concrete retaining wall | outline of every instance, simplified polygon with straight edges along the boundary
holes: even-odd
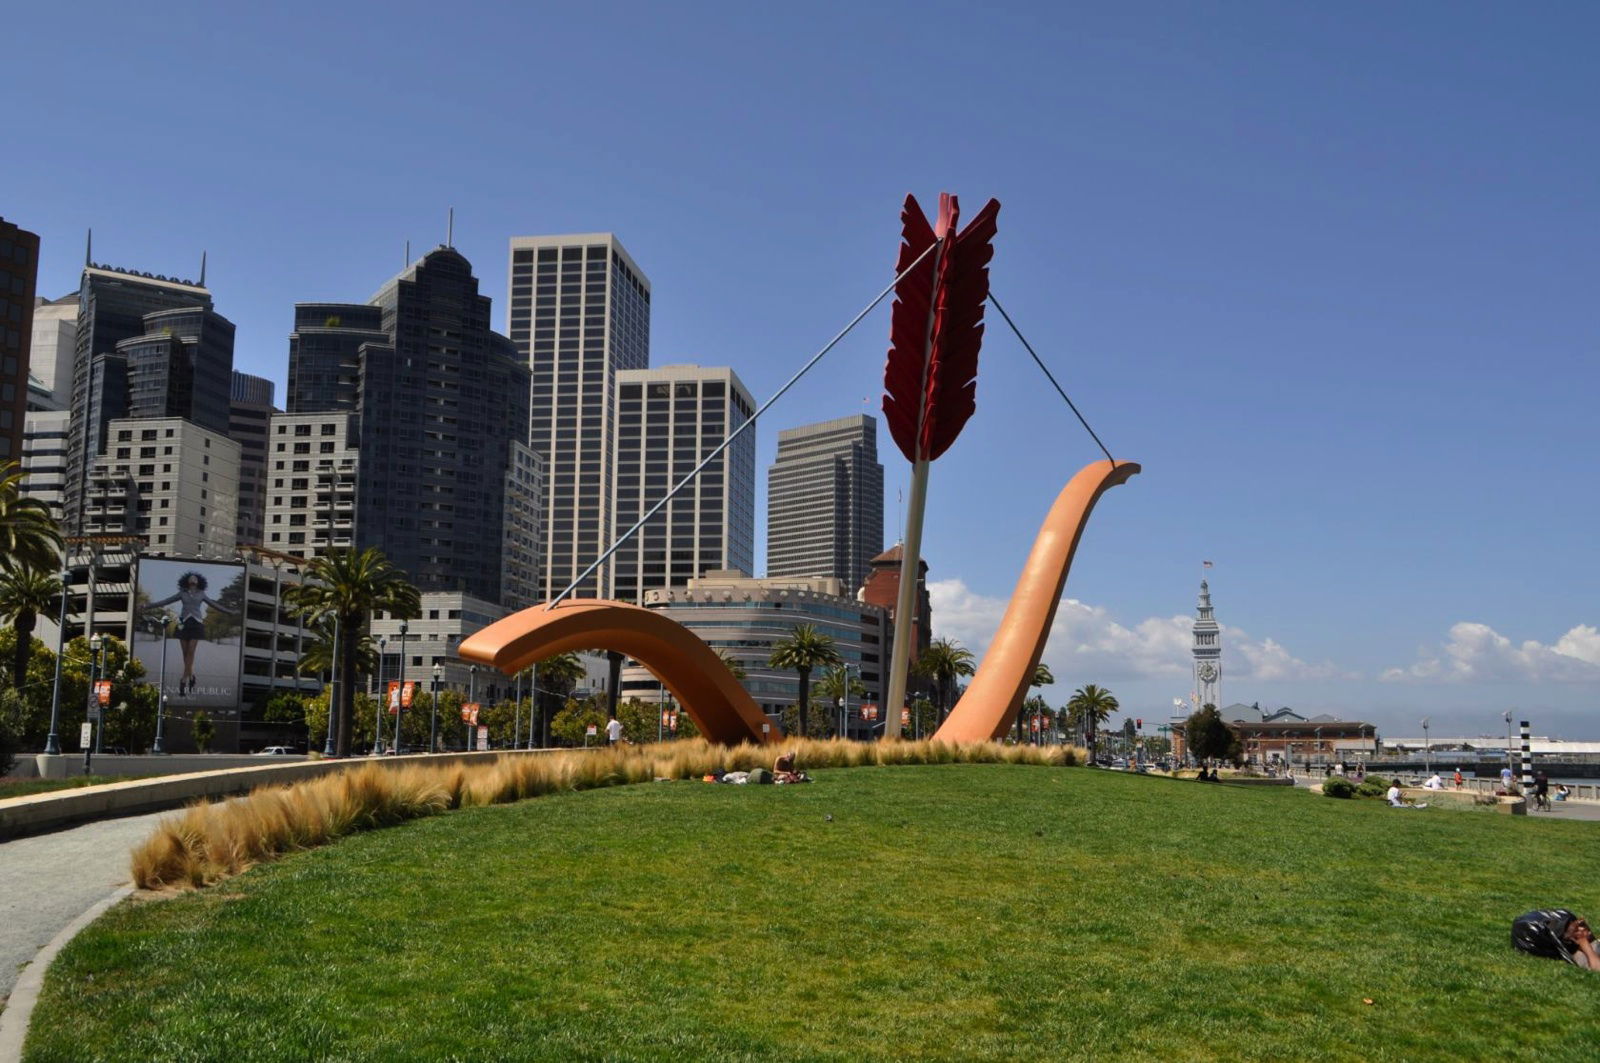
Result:
[[[250,765],[93,786],[0,800],[0,840],[55,830],[78,823],[182,807],[198,799],[213,799],[247,792],[259,786],[287,784],[373,763],[386,767],[425,763],[432,765],[487,763],[503,756],[543,755],[548,750],[534,750],[313,760],[284,757],[267,758],[246,756],[130,757],[118,759],[172,762],[188,759],[214,765],[219,761],[247,761]]]
[[[270,757],[240,754],[209,754],[135,755],[97,754],[91,760],[91,774],[98,776],[137,776],[186,774],[227,769],[303,763],[310,759],[304,755],[276,756]],[[30,759],[36,768],[31,777],[61,779],[84,775],[82,753],[53,756],[38,754]],[[19,768],[25,761],[18,761]]]

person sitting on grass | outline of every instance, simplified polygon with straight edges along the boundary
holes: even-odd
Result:
[[[791,783],[810,782],[809,778],[796,769],[796,751],[790,750],[779,755],[774,762],[773,771],[774,781],[778,783]]]
[[[1398,808],[1426,808],[1427,804],[1410,804],[1405,801],[1398,778],[1391,781],[1391,785],[1385,794],[1388,805]]]
[[[1587,922],[1582,917],[1571,920],[1563,934],[1563,941],[1570,946],[1573,962],[1577,965],[1592,971],[1600,971],[1600,953],[1596,949],[1594,936]]]

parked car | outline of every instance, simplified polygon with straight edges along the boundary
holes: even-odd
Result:
[[[287,747],[279,745],[266,747],[259,751],[256,755],[266,756],[294,755],[294,751]]]

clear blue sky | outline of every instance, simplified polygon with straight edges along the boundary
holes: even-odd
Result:
[[[1551,733],[1600,737],[1597,385],[1596,63],[1600,10],[1589,4],[1249,4],[945,5],[312,5],[135,7],[93,4],[10,6],[0,26],[20,46],[0,69],[0,91],[12,103],[0,176],[0,213],[44,236],[42,294],[74,289],[88,226],[100,261],[192,277],[206,248],[217,307],[238,324],[237,367],[283,381],[292,302],[365,298],[414,251],[443,240],[446,207],[504,326],[506,239],[520,233],[616,231],[654,283],[653,361],[733,365],[758,397],[768,394],[889,278],[903,194],[1002,200],[993,286],[1117,454],[1144,463],[1145,474],[1106,497],[1084,541],[1048,658],[1062,680],[1051,699],[1087,681],[1108,685],[1148,719],[1188,691],[1185,625],[1205,558],[1226,632],[1224,697],[1371,718],[1389,733],[1492,730],[1511,706]],[[978,415],[933,476],[926,550],[942,607],[934,626],[981,650],[1051,497],[1095,449],[1009,336],[992,327],[982,358]],[[877,407],[888,318],[881,310],[774,411],[759,446],[762,485],[778,428]],[[883,434],[891,507],[906,470]]]

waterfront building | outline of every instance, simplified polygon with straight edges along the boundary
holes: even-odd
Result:
[[[23,452],[25,424],[28,401],[30,354],[36,298],[37,266],[40,242],[37,235],[0,218],[0,464],[20,460]]]
[[[613,526],[612,497],[617,373],[649,366],[650,282],[612,233],[512,237],[508,283],[508,335],[532,372],[528,444],[544,458],[546,492],[541,507],[544,558],[541,600],[558,595],[604,552]],[[580,597],[610,597],[609,566],[602,566],[573,593]]]
[[[831,638],[843,661],[852,667],[867,691],[863,704],[880,701],[890,642],[889,610],[853,597],[838,578],[753,578],[732,570],[691,578],[684,588],[646,590],[641,604],[660,610],[705,640],[711,648],[738,663],[745,671],[744,687],[767,715],[776,717],[798,701],[798,676],[792,671],[775,669],[768,662],[774,645],[805,623]],[[655,701],[660,685],[644,668],[629,661],[620,681],[621,696]]]
[[[903,563],[903,545],[898,543],[870,559],[866,578],[858,594],[861,600],[883,609],[888,615],[891,627],[900,621],[897,615],[899,590]],[[909,620],[913,626],[911,634],[912,664],[931,644],[931,601],[927,584],[928,565],[925,558],[919,558],[918,583],[913,599],[915,613]],[[934,680],[912,673],[907,677],[907,700],[933,696]]]
[[[750,418],[754,402],[733,369],[682,365],[619,372],[611,540],[616,541],[677,483]],[[647,589],[679,587],[711,570],[752,570],[754,542],[755,442],[753,429],[745,432],[615,553],[610,563],[612,597],[638,603]]]
[[[1359,757],[1373,756],[1379,752],[1380,742],[1375,725],[1364,721],[1346,721],[1329,714],[1306,717],[1287,707],[1274,710],[1262,710],[1259,704],[1246,705],[1238,703],[1219,709],[1219,715],[1238,738],[1243,757],[1247,763],[1263,765],[1288,761],[1297,764],[1345,761],[1353,765]]]
[[[1220,687],[1222,675],[1220,628],[1215,618],[1207,581],[1201,581],[1196,618],[1192,630],[1192,643],[1191,652],[1193,667],[1195,708],[1211,705],[1220,708]]]
[[[877,461],[875,416],[854,415],[779,432],[777,457],[768,474],[767,576],[834,576],[852,591],[866,583],[873,559],[883,549],[883,466]]]

